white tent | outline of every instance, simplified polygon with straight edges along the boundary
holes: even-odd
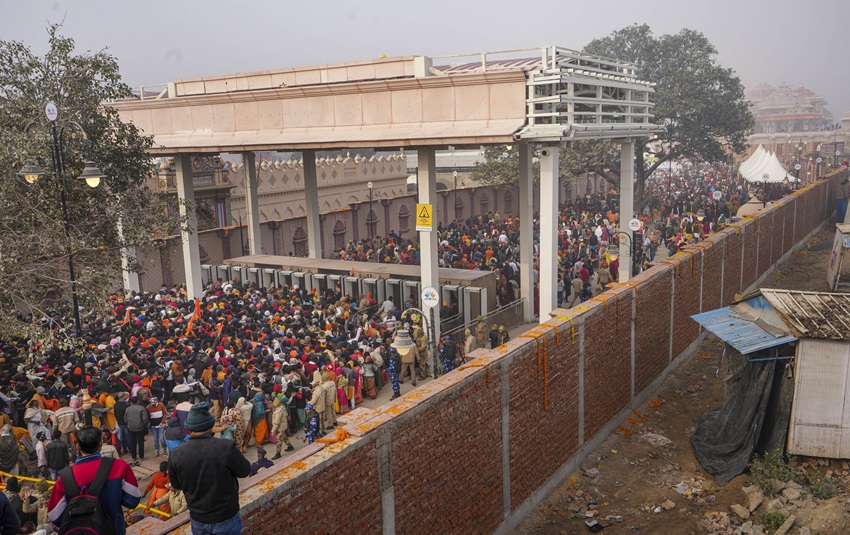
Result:
[[[748,182],[755,183],[780,183],[787,179],[790,182],[794,182],[798,179],[787,172],[774,154],[764,150],[760,144],[753,155],[739,167],[739,172]]]

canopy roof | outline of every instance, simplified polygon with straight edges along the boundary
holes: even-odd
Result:
[[[755,183],[780,183],[787,179],[788,181],[793,182],[799,180],[792,175],[789,174],[776,157],[774,153],[766,151],[760,144],[753,155],[738,167],[740,173],[748,182]]]

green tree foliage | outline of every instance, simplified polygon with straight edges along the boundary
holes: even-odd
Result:
[[[153,168],[147,152],[152,139],[141,135],[135,126],[121,122],[116,112],[107,105],[110,100],[133,97],[129,87],[121,81],[117,60],[105,51],[75,54],[74,40],[60,35],[58,25],[48,27],[49,51],[41,58],[20,42],[0,41],[0,179],[4,180],[0,193],[0,324],[14,331],[16,311],[32,311],[38,317],[48,305],[66,306],[70,296],[67,256],[70,249],[74,252],[80,300],[90,310],[105,303],[106,292],[120,287],[120,247],[143,242],[167,230],[158,198],[144,185]],[[59,111],[57,126],[66,128],[63,138],[66,172],[62,178],[53,173],[50,126],[44,112],[47,102],[54,102]],[[94,190],[78,179],[86,159],[94,160],[108,177]],[[30,187],[15,176],[26,162],[33,162],[48,173]],[[69,246],[64,234],[60,197],[60,180],[66,180],[71,238]],[[87,134],[83,136],[69,122],[77,122]],[[117,232],[120,217],[123,233]]]
[[[725,160],[729,152],[739,153],[745,150],[747,136],[754,122],[740,80],[732,70],[719,65],[715,48],[702,33],[685,29],[674,35],[655,36],[648,25],[632,25],[588,44],[584,52],[636,63],[639,77],[655,83],[655,93],[652,97],[654,122],[667,126],[667,133],[651,144],[649,138],[636,142],[636,169],[635,208],[640,211],[649,201],[643,196],[647,178],[667,160],[694,159],[709,161]],[[560,173],[562,180],[571,180],[588,173],[597,173],[615,184],[619,183],[619,146],[611,140],[574,142],[560,153]],[[489,183],[509,183],[517,181],[517,147],[508,150],[500,146],[485,148],[484,161],[477,166],[472,178]],[[647,151],[655,157],[651,163],[644,159]]]
[[[671,159],[693,159],[707,161],[724,161],[729,152],[740,153],[745,150],[747,137],[753,125],[753,118],[740,80],[733,70],[721,66],[716,59],[717,50],[703,34],[694,30],[684,29],[673,35],[655,36],[647,24],[630,26],[616,31],[606,37],[594,40],[585,47],[585,52],[630,61],[636,65],[638,77],[656,83],[653,103],[654,123],[667,125],[667,133],[662,135],[662,148],[655,153],[657,159],[651,163],[645,162],[646,142],[636,143],[636,171],[635,206],[637,211],[646,206],[648,200],[643,195],[647,178],[664,163]],[[606,169],[600,166],[595,170],[610,180],[619,180],[618,166],[611,165]]]

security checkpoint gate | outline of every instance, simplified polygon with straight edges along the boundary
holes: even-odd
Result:
[[[485,288],[463,287],[464,318],[464,323],[468,323],[478,316],[483,316],[488,313],[487,302],[487,291]]]
[[[323,274],[317,274],[313,273],[312,276],[312,286],[317,289],[320,293],[324,293],[328,288],[328,284],[327,275]]]
[[[441,289],[442,301],[448,304],[455,312],[455,314],[462,314],[464,309],[463,305],[463,301],[461,298],[461,287],[457,285],[450,285],[441,285]],[[444,320],[448,318],[440,318]]]
[[[371,297],[381,304],[385,299],[386,292],[385,291],[385,279],[365,278],[362,281],[363,295],[371,294]]]
[[[335,293],[342,293],[342,276],[338,275],[327,275],[328,284],[328,288],[332,290]]]
[[[258,287],[260,287],[260,270],[257,268],[247,268],[245,284],[249,285],[253,283]]]
[[[218,265],[213,268],[213,275],[216,281],[220,279],[224,282],[231,280],[232,266],[228,265]]]
[[[275,279],[277,288],[292,287],[292,271],[286,270],[275,270]]]
[[[213,265],[205,264],[201,264],[202,278],[202,285],[205,287],[214,281],[214,269],[215,269]]]
[[[293,272],[291,277],[292,279],[292,287],[296,287],[303,289],[308,289],[308,279],[310,280],[310,284],[312,278],[310,273],[298,272]]]
[[[412,299],[414,303],[418,305],[420,302],[420,297],[422,285],[417,281],[404,281],[402,287],[403,301],[397,305],[403,309],[404,307],[404,302],[408,299]]]
[[[343,283],[344,288],[343,295],[347,295],[352,297],[358,300],[362,294],[362,290],[361,283],[362,279],[358,277],[345,277]]]
[[[402,292],[402,281],[395,279],[386,279],[385,286],[387,295],[387,299],[391,299],[397,307],[401,307],[403,303]]]
[[[268,289],[275,284],[275,269],[263,269],[261,272],[261,287]]]

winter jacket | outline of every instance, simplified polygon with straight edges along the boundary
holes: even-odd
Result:
[[[149,426],[149,416],[145,406],[136,404],[134,404],[127,408],[125,415],[127,426],[130,431],[137,432],[146,431]]]
[[[172,488],[183,491],[189,507],[191,519],[203,523],[211,524],[225,521],[239,513],[239,493],[238,478],[248,477],[251,471],[251,464],[238,450],[236,444],[232,441],[213,437],[211,433],[200,435],[194,435],[170,453],[168,473]]]

